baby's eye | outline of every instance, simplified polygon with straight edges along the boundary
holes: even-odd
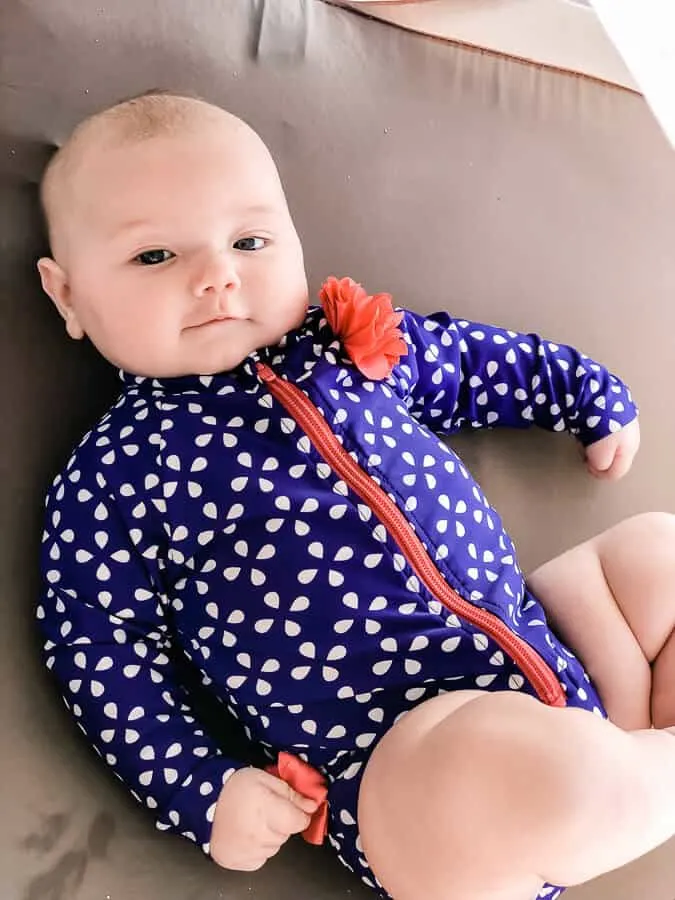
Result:
[[[167,261],[175,256],[171,251],[164,249],[152,249],[141,253],[136,256],[133,261],[145,266],[153,266]]]
[[[265,238],[253,236],[239,239],[233,245],[234,249],[244,251],[255,251],[263,249],[268,244]]]

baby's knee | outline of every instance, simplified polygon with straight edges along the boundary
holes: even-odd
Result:
[[[666,548],[670,555],[675,556],[673,552],[675,549],[675,515],[668,512],[651,512],[645,513],[638,517],[641,521],[641,526],[645,542],[648,544],[653,541]]]
[[[661,511],[651,511],[632,516],[622,521],[604,533],[607,538],[606,544],[625,546],[629,544],[647,548],[655,543],[665,543],[672,549],[675,545],[675,515],[669,512]]]
[[[600,535],[592,543],[608,575],[614,571],[624,575],[630,570],[642,572],[645,566],[657,577],[665,570],[675,572],[675,515],[667,512],[645,512],[624,520]]]

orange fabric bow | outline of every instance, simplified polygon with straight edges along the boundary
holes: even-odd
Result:
[[[393,368],[409,350],[398,327],[403,317],[403,312],[394,312],[391,295],[384,293],[369,296],[361,285],[346,277],[339,280],[332,275],[324,282],[319,295],[327,321],[336,335],[340,338],[347,352],[359,370],[368,378],[378,380],[388,377]]]
[[[328,812],[327,791],[324,778],[317,770],[301,759],[289,753],[283,751],[278,754],[277,763],[267,767],[266,771],[287,783],[296,791],[304,796],[316,801],[320,804],[316,812],[312,815],[310,824],[302,835],[305,841],[311,844],[318,845],[322,844],[327,833]]]

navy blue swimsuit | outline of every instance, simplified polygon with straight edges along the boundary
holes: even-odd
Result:
[[[548,627],[542,607],[528,590],[503,524],[460,459],[439,437],[463,428],[536,426],[571,433],[587,445],[631,422],[637,412],[625,385],[601,366],[570,347],[441,314],[425,317],[406,311],[400,327],[410,350],[385,381],[369,381],[353,366],[318,308],[312,308],[300,328],[223,375],[152,379],[124,375],[121,397],[75,451],[48,495],[43,551],[44,592],[37,612],[45,638],[45,660],[60,684],[67,706],[91,743],[138,799],[153,811],[159,828],[183,834],[208,850],[215,805],[226,778],[245,764],[200,728],[173,662],[175,651],[184,653],[201,674],[202,683],[243,725],[249,738],[274,758],[280,749],[303,757],[324,774],[329,786],[329,839],[343,862],[384,896],[362,854],[356,821],[359,780],[373,747],[401,714],[440,692],[474,688],[525,691],[547,702],[605,712],[580,663]]]

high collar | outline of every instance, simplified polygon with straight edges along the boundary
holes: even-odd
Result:
[[[256,389],[259,384],[256,363],[267,360],[269,348],[257,351],[247,357],[235,368],[211,375],[199,374],[190,374],[170,377],[156,378],[135,375],[120,369],[120,376],[126,390],[139,390],[143,392],[149,391],[154,394],[171,395],[193,393],[201,393],[206,387],[216,393],[225,386],[246,390]]]

